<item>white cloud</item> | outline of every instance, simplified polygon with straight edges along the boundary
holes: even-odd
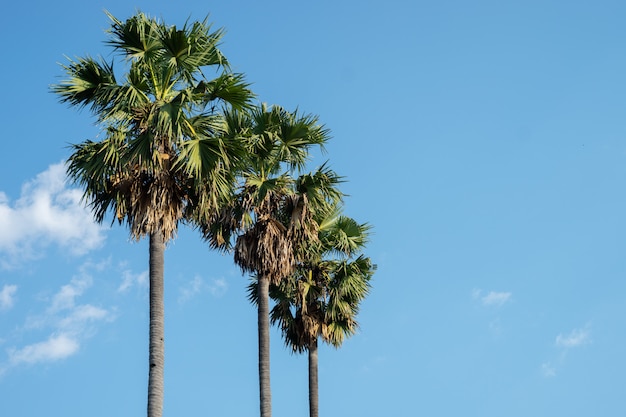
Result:
[[[79,274],[71,279],[70,283],[62,286],[57,293],[53,296],[49,306],[46,311],[46,316],[52,318],[55,326],[65,332],[69,332],[73,334],[80,334],[84,332],[88,323],[100,320],[112,320],[113,316],[112,312],[89,304],[77,304],[76,299],[84,294],[83,293],[93,285],[93,278],[91,275],[91,270],[102,270],[109,261],[104,261],[98,264],[87,262],[79,268]]]
[[[224,295],[228,288],[226,280],[222,278],[214,279],[208,285],[200,276],[196,276],[179,289],[178,303],[183,304],[202,292],[207,291],[214,297],[220,297]]]
[[[90,275],[82,275],[71,279],[69,284],[64,285],[54,296],[51,304],[48,310],[51,313],[55,313],[64,310],[73,308],[75,305],[75,298],[82,295],[84,291],[92,285],[93,280]]]
[[[145,287],[148,285],[148,271],[144,271],[140,273],[136,274],[128,270],[122,271],[122,282],[118,288],[118,292],[122,293],[127,292],[130,288],[134,286]]]
[[[15,300],[15,294],[17,291],[17,285],[4,285],[0,293],[0,310],[7,310],[13,307]]]
[[[41,248],[52,244],[56,244],[76,255],[81,255],[100,246],[104,239],[104,227],[95,223],[92,214],[81,202],[82,191],[75,188],[68,188],[66,184],[65,165],[61,163],[52,165],[33,180],[25,184],[22,188],[20,197],[12,204],[6,194],[0,191],[0,251],[0,265],[7,269],[25,260],[34,258]]]
[[[52,335],[45,341],[28,345],[20,349],[13,349],[9,350],[9,362],[11,366],[16,366],[24,363],[31,364],[60,360],[72,355],[79,350],[79,344],[76,339],[65,334]]]
[[[568,335],[559,334],[556,339],[555,343],[557,347],[567,348],[571,348],[591,343],[591,339],[589,326],[585,326],[587,327],[572,330]]]
[[[209,283],[209,290],[212,295],[216,297],[220,297],[224,295],[226,292],[228,288],[227,282],[225,279],[221,278],[219,279],[214,279],[210,285]]]
[[[178,301],[181,305],[186,302],[202,291],[206,286],[202,278],[198,276],[196,276],[184,286],[179,289],[179,294]]]
[[[483,294],[482,290],[475,289],[472,293],[472,297],[480,301],[482,305],[487,306],[501,307],[509,301],[510,301],[512,294],[511,292],[499,292],[491,291],[486,294]]]
[[[556,360],[551,362],[546,362],[541,365],[541,370],[544,377],[555,377],[557,374],[557,367],[559,368],[565,366],[568,353],[570,349],[591,343],[591,333],[590,326],[588,323],[585,327],[572,330],[569,334],[559,334],[556,336],[554,346],[557,348],[558,356]],[[556,365],[552,363],[556,361]]]
[[[59,320],[58,327],[63,329],[67,329],[71,331],[75,329],[83,329],[89,322],[93,322],[101,320],[109,321],[113,319],[111,312],[101,308],[87,304],[85,305],[80,305],[75,307],[69,315]]]
[[[91,273],[95,270],[102,270],[108,261],[97,264],[86,262],[79,269],[79,273],[71,279],[69,283],[61,286],[57,292],[47,300],[47,305],[40,314],[33,315],[26,318],[25,325],[21,328],[19,340],[28,337],[27,332],[35,332],[33,339],[42,341],[30,343],[22,347],[13,346],[6,349],[8,359],[5,364],[0,364],[0,375],[9,369],[24,364],[35,364],[55,361],[66,358],[78,352],[84,340],[95,333],[98,323],[111,321],[116,318],[113,310],[103,308],[87,303],[79,303],[80,298],[92,287],[94,281]]]
[[[556,370],[554,366],[551,363],[547,362],[548,363],[543,363],[541,366],[541,371],[543,376],[548,378],[551,377],[555,377],[556,375]]]

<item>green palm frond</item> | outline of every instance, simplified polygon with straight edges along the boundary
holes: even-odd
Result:
[[[83,187],[85,191],[82,198],[91,206],[96,222],[102,222],[108,210],[112,208],[116,211],[115,219],[121,221],[127,209],[127,199],[123,197],[124,191],[128,185],[122,168],[126,162],[127,156],[126,148],[123,143],[123,132],[110,130],[108,137],[100,142],[87,141],[77,145],[72,145],[73,155],[68,159],[67,166],[68,177]]]
[[[193,46],[189,54],[196,66],[200,67],[211,66],[220,66],[229,70],[229,63],[227,59],[218,48],[218,46],[226,32],[222,28],[212,31],[212,27],[208,22],[208,16],[202,21],[194,22],[188,32],[188,36]],[[185,27],[188,27],[186,23]]]
[[[333,321],[326,326],[324,328],[321,336],[324,341],[336,348],[340,347],[343,343],[346,337],[354,335],[358,329],[358,323],[353,320],[346,319],[342,320]]]
[[[242,74],[237,74],[225,73],[208,82],[199,84],[197,90],[204,94],[204,104],[207,105],[216,100],[221,100],[229,104],[233,109],[240,110],[244,110],[251,107],[251,99],[253,96],[249,88],[250,84],[246,82]]]
[[[320,239],[325,249],[330,253],[336,256],[350,256],[360,250],[368,242],[371,226],[366,223],[360,224],[353,219],[345,216],[339,216],[333,219],[332,224],[328,224],[326,228],[320,233]]]
[[[228,137],[235,138],[239,138],[246,143],[250,141],[251,131],[253,128],[253,122],[249,112],[243,111],[236,109],[229,109],[224,112],[224,125],[225,133]]]
[[[318,123],[318,117],[310,115],[299,116],[296,110],[295,112],[282,116],[280,123],[280,136],[281,143],[279,149],[278,159],[289,163],[291,169],[302,170],[308,159],[308,151],[314,146],[319,146],[323,151],[325,143],[330,139],[328,130]]]
[[[293,179],[288,174],[266,177],[263,172],[258,173],[245,173],[244,176],[246,183],[245,191],[249,192],[256,212],[262,212],[266,210],[276,212],[281,204],[284,197],[290,193],[289,185]]]
[[[128,138],[128,152],[137,165],[141,166],[148,170],[152,171],[154,168],[153,164],[155,155],[154,154],[154,142],[155,138],[151,131],[144,131],[137,135],[130,134]]]
[[[248,300],[254,305],[258,305],[258,278],[255,276],[250,279],[250,283],[248,285],[246,289],[247,295]]]
[[[268,107],[265,103],[249,111],[252,127],[249,137],[249,143],[254,156],[258,156],[257,162],[262,161],[267,172],[278,172],[283,164],[292,172],[303,168],[308,159],[309,151],[315,146],[322,147],[329,138],[328,131],[319,124],[317,118],[313,116],[301,116],[296,112],[290,112],[279,106]]]
[[[111,21],[111,27],[109,31],[111,38],[106,42],[117,51],[121,53],[128,59],[135,59],[144,60],[155,59],[162,54],[162,48],[159,36],[159,29],[160,25],[156,20],[140,12],[125,21],[119,20],[107,11],[105,12]]]
[[[313,172],[299,176],[295,183],[295,189],[298,195],[305,196],[311,207],[315,209],[316,219],[320,219],[326,215],[332,213],[337,205],[342,202],[344,195],[338,187],[345,180],[324,164]]]
[[[329,299],[337,300],[337,302],[345,302],[358,305],[358,303],[368,295],[370,287],[369,282],[377,267],[371,263],[371,259],[361,255],[357,259],[350,261],[345,260],[335,263],[332,278],[328,285],[328,293]]]
[[[187,22],[181,30],[174,26],[169,27],[161,32],[161,42],[164,47],[164,56],[169,62],[169,66],[172,72],[180,74],[188,82],[195,81],[194,74],[197,68],[205,66],[215,66],[228,67],[228,62],[218,48],[218,45],[224,34],[224,29],[219,29],[215,31],[211,31],[211,26],[206,19],[201,22],[195,22],[189,27]]]
[[[68,59],[70,63],[62,66],[68,78],[55,85],[50,89],[61,97],[61,101],[80,108],[89,106],[92,112],[97,113],[110,106],[109,92],[111,88],[117,86],[113,69],[113,64],[88,57],[75,60]]]

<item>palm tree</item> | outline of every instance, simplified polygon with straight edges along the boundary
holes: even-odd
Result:
[[[76,59],[63,66],[68,78],[51,88],[62,101],[78,108],[88,107],[95,116],[103,132],[98,142],[89,140],[72,146],[73,153],[68,162],[68,176],[84,187],[84,198],[91,208],[97,221],[101,223],[110,211],[120,223],[126,222],[135,241],[149,235],[150,315],[149,348],[148,417],[162,416],[163,390],[164,344],[163,270],[165,244],[175,236],[180,221],[191,207],[202,207],[201,213],[211,213],[219,207],[222,197],[230,194],[235,176],[233,170],[246,153],[241,145],[224,134],[225,123],[223,113],[226,108],[247,108],[253,96],[240,74],[231,73],[227,61],[217,47],[224,31],[213,31],[207,21],[187,23],[180,29],[139,12],[124,22],[107,13],[111,23],[108,45],[124,59],[125,76],[121,82],[117,81],[113,63],[89,57]],[[220,72],[213,80],[205,79],[204,72],[209,68]]]
[[[295,265],[294,241],[300,236],[311,232],[309,223],[310,201],[328,200],[338,197],[332,185],[340,180],[331,170],[319,170],[315,179],[327,184],[315,195],[298,194],[296,188],[297,183],[291,175],[302,169],[307,161],[309,150],[314,146],[323,146],[328,139],[328,133],[312,115],[301,116],[296,112],[291,113],[277,106],[269,108],[264,105],[250,112],[233,112],[228,116],[230,136],[246,137],[248,159],[241,178],[241,187],[228,209],[223,211],[221,216],[201,225],[204,236],[212,246],[225,248],[234,240],[234,261],[241,267],[243,272],[253,274],[257,281],[258,321],[260,412],[261,417],[271,417],[270,361],[269,346],[269,283],[276,284],[293,272]]]
[[[368,238],[370,227],[366,224],[359,224],[352,219],[341,215],[336,211],[326,212],[326,217],[319,219],[319,235],[317,241],[302,241],[306,247],[293,274],[270,288],[270,296],[277,302],[271,313],[271,323],[279,323],[286,345],[297,353],[308,352],[309,383],[309,409],[311,417],[317,417],[319,405],[318,370],[318,342],[319,338],[335,347],[341,346],[345,338],[354,334],[359,326],[356,320],[360,303],[368,294],[370,286],[369,282],[376,268],[369,259],[360,254]]]

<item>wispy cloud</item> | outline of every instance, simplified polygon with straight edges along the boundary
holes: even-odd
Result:
[[[226,280],[222,278],[217,279],[213,279],[208,283],[205,282],[203,278],[199,276],[196,276],[179,288],[179,295],[178,300],[179,304],[184,304],[194,297],[206,291],[208,291],[213,297],[220,297],[224,295],[228,288]]]
[[[126,270],[122,272],[122,282],[118,288],[118,292],[123,293],[127,292],[131,288],[136,286],[142,288],[148,285],[148,270],[138,273],[133,273],[132,271]]]
[[[102,308],[87,304],[74,307],[70,314],[60,319],[58,323],[58,328],[75,333],[74,329],[84,329],[85,325],[90,322],[94,322],[102,320],[106,320],[109,321],[113,319],[112,312]]]
[[[71,279],[70,283],[63,286],[61,288],[54,296],[48,309],[48,313],[54,314],[60,311],[74,308],[75,304],[75,299],[83,294],[84,291],[92,285],[93,281],[92,277],[90,275],[82,274]]]
[[[183,304],[192,298],[196,295],[200,293],[204,285],[202,278],[196,276],[184,286],[179,288],[179,292],[178,303]]]
[[[492,335],[497,336],[501,335],[502,333],[502,323],[500,318],[496,316],[496,318],[489,322],[488,328]]]
[[[15,294],[17,291],[17,285],[11,285],[5,284],[0,292],[0,310],[8,310],[12,308],[15,302]]]
[[[491,291],[485,294],[482,290],[478,289],[472,290],[472,297],[480,302],[484,306],[488,306],[500,307],[509,302],[512,296],[512,292],[501,292]]]
[[[388,360],[387,356],[381,355],[369,358],[366,363],[362,365],[361,370],[362,373],[369,373],[381,368],[384,367]]]
[[[11,268],[26,260],[36,258],[41,248],[53,244],[58,245],[76,255],[81,255],[100,246],[104,239],[104,227],[95,223],[92,215],[81,202],[82,190],[67,187],[64,163],[52,165],[33,180],[23,185],[20,197],[12,203],[5,193],[0,191],[0,252],[0,267]]]
[[[559,333],[555,339],[554,346],[557,350],[555,354],[557,360],[544,362],[541,366],[541,372],[544,377],[556,377],[558,369],[565,365],[565,362],[569,351],[578,347],[592,343],[591,334],[591,325],[589,324],[582,327],[574,329],[567,334]]]
[[[589,325],[585,326],[585,327],[572,330],[571,332],[565,335],[561,334],[557,335],[555,343],[557,347],[566,348],[572,348],[583,345],[591,343],[591,337]]]
[[[52,335],[45,341],[28,345],[20,349],[10,349],[8,352],[10,366],[17,366],[21,364],[32,364],[55,361],[63,359],[76,353],[79,349],[79,343],[77,339],[66,334]]]
[[[57,292],[47,299],[47,304],[41,313],[27,318],[25,324],[20,331],[20,339],[26,338],[28,332],[38,332],[39,336],[31,337],[36,340],[23,346],[11,346],[6,349],[7,359],[4,364],[0,364],[1,373],[23,364],[36,364],[61,360],[71,356],[78,352],[84,340],[96,332],[97,324],[103,322],[109,322],[115,320],[115,311],[87,303],[79,303],[80,299],[93,284],[92,271],[102,270],[107,262],[99,263],[86,262],[80,267],[77,275],[72,278],[70,282],[60,287]]]
[[[215,297],[219,297],[223,296],[226,292],[228,288],[228,285],[226,280],[222,278],[218,279],[213,279],[211,283],[209,284],[208,288],[210,293]]]
[[[556,375],[556,370],[554,366],[549,362],[548,362],[541,364],[541,372],[543,376],[548,378],[557,376]]]

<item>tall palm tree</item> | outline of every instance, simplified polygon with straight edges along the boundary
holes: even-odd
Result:
[[[163,393],[164,337],[163,275],[165,244],[175,236],[179,223],[190,207],[202,206],[201,213],[210,213],[218,208],[223,197],[230,194],[236,176],[233,171],[245,154],[245,149],[236,141],[223,134],[225,130],[224,109],[229,108],[241,109],[249,106],[252,95],[241,75],[230,72],[227,60],[217,48],[224,31],[213,31],[207,21],[187,23],[180,29],[139,12],[124,22],[107,13],[111,23],[107,44],[124,60],[125,77],[118,83],[113,63],[89,57],[76,59],[63,66],[68,78],[51,88],[62,101],[78,108],[88,107],[95,116],[103,132],[100,139],[73,145],[67,168],[69,177],[84,187],[84,200],[90,205],[97,221],[102,223],[107,213],[112,212],[117,220],[127,224],[134,240],[149,235],[150,315],[149,348],[148,417],[162,416]],[[215,79],[207,79],[204,75],[207,69],[220,71]]]
[[[333,185],[340,180],[331,170],[319,170],[316,179],[327,184],[315,195],[298,194],[292,174],[301,170],[307,161],[309,150],[314,146],[323,146],[328,139],[328,133],[312,115],[301,116],[296,112],[291,113],[277,106],[269,108],[264,105],[250,112],[233,112],[228,116],[230,136],[245,137],[248,157],[241,179],[241,187],[228,209],[219,217],[201,225],[205,237],[213,247],[226,247],[234,240],[234,259],[244,272],[253,274],[257,279],[258,321],[260,412],[261,417],[271,417],[269,330],[269,283],[276,283],[293,272],[295,261],[294,242],[298,236],[309,233],[310,201],[328,200],[338,197]]]
[[[308,352],[309,386],[309,409],[311,417],[317,417],[319,408],[318,365],[318,338],[335,347],[340,347],[345,338],[354,334],[358,326],[356,319],[359,309],[359,305],[369,292],[371,278],[376,268],[368,258],[360,254],[368,238],[370,225],[359,223],[334,211],[324,213],[327,217],[319,219],[319,235],[317,241],[302,241],[306,247],[293,274],[270,288],[270,296],[277,302],[271,313],[271,323],[279,323],[286,345],[297,353]]]

